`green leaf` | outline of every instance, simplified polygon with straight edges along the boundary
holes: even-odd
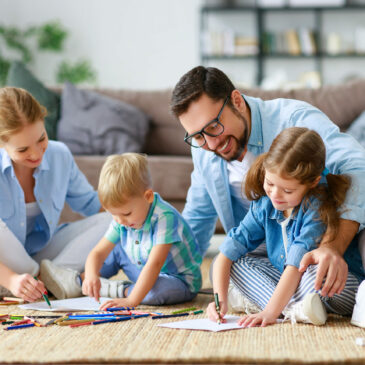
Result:
[[[68,33],[58,21],[57,21],[47,23],[40,27],[37,33],[38,37],[38,45],[40,49],[44,50],[61,51],[63,48],[63,44],[66,38]]]
[[[85,60],[81,60],[74,64],[64,61],[60,64],[57,71],[56,78],[58,83],[63,83],[67,81],[72,82],[70,83],[77,84],[83,82],[91,82],[91,83],[96,81],[96,72],[92,68],[89,61]]]
[[[10,62],[0,56],[0,87],[5,86],[7,77],[8,71],[10,67]]]

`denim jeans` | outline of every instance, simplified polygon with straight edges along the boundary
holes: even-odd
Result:
[[[178,277],[164,273],[160,273],[153,287],[147,294],[141,303],[145,305],[167,305],[185,302],[192,300],[197,294],[190,291],[188,285]],[[128,288],[128,292],[131,293],[141,272],[139,268],[131,262],[120,244],[118,243],[106,260],[100,272],[102,277],[108,278],[118,273],[121,268],[132,283]]]

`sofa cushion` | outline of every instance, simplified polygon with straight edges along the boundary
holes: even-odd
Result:
[[[169,155],[186,156],[190,155],[190,147],[184,141],[185,130],[179,122],[171,115],[169,106],[172,92],[172,89],[160,90],[131,90],[95,89],[102,94],[127,103],[133,105],[141,110],[149,116],[150,120],[150,129],[143,150],[146,154],[159,155]]]
[[[330,85],[324,86],[318,89],[297,89],[288,91],[278,90],[265,91],[257,89],[243,90],[247,95],[258,97],[267,100],[277,98],[288,98],[301,100],[309,103],[323,111],[333,122],[339,126],[342,131],[346,130],[357,116],[358,117],[365,108],[365,79],[358,79],[339,85]]]
[[[23,88],[32,94],[37,101],[47,109],[48,114],[45,119],[45,125],[48,136],[51,139],[57,139],[57,124],[59,117],[60,99],[59,95],[48,89],[44,85],[20,62],[15,61],[11,64],[7,78],[7,86]]]
[[[58,139],[66,143],[72,152],[79,155],[107,155],[115,153],[134,152],[141,152],[144,144],[149,125],[148,117],[139,109],[122,101],[116,100],[92,91],[78,89],[70,83],[66,83],[63,90],[61,100],[61,118],[58,125]]]
[[[351,125],[347,131],[350,135],[352,135],[365,149],[365,109],[364,111]]]

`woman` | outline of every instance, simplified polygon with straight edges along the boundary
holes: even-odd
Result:
[[[45,289],[44,284],[34,278],[39,274],[39,264],[45,257],[59,265],[82,271],[88,253],[100,239],[111,221],[110,217],[107,213],[95,214],[102,210],[97,194],[77,166],[68,148],[62,142],[48,141],[44,120],[47,112],[25,89],[6,87],[0,90],[0,296],[9,295],[9,290],[14,295],[30,302],[40,299]],[[57,226],[65,200],[75,211],[90,217],[67,225]]]

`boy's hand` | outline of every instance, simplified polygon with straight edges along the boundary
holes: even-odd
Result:
[[[208,305],[207,310],[208,318],[213,321],[216,322],[218,322],[219,318],[219,316],[216,310],[216,307],[215,302],[212,302]],[[225,323],[226,321],[224,318],[224,317],[227,312],[227,304],[224,302],[220,302],[220,315],[221,323]]]
[[[99,301],[100,297],[100,291],[101,285],[99,276],[86,277],[86,275],[82,285],[82,292],[84,295],[88,295],[90,297],[94,297],[96,301],[100,302]]]
[[[248,315],[244,316],[238,320],[238,325],[242,326],[243,327],[252,327],[259,326],[264,327],[268,325],[275,324],[276,322],[277,317],[271,313],[263,311],[256,314]]]
[[[118,298],[116,299],[109,300],[105,302],[100,306],[99,310],[106,310],[107,308],[114,307],[133,307],[137,305],[128,298]]]

